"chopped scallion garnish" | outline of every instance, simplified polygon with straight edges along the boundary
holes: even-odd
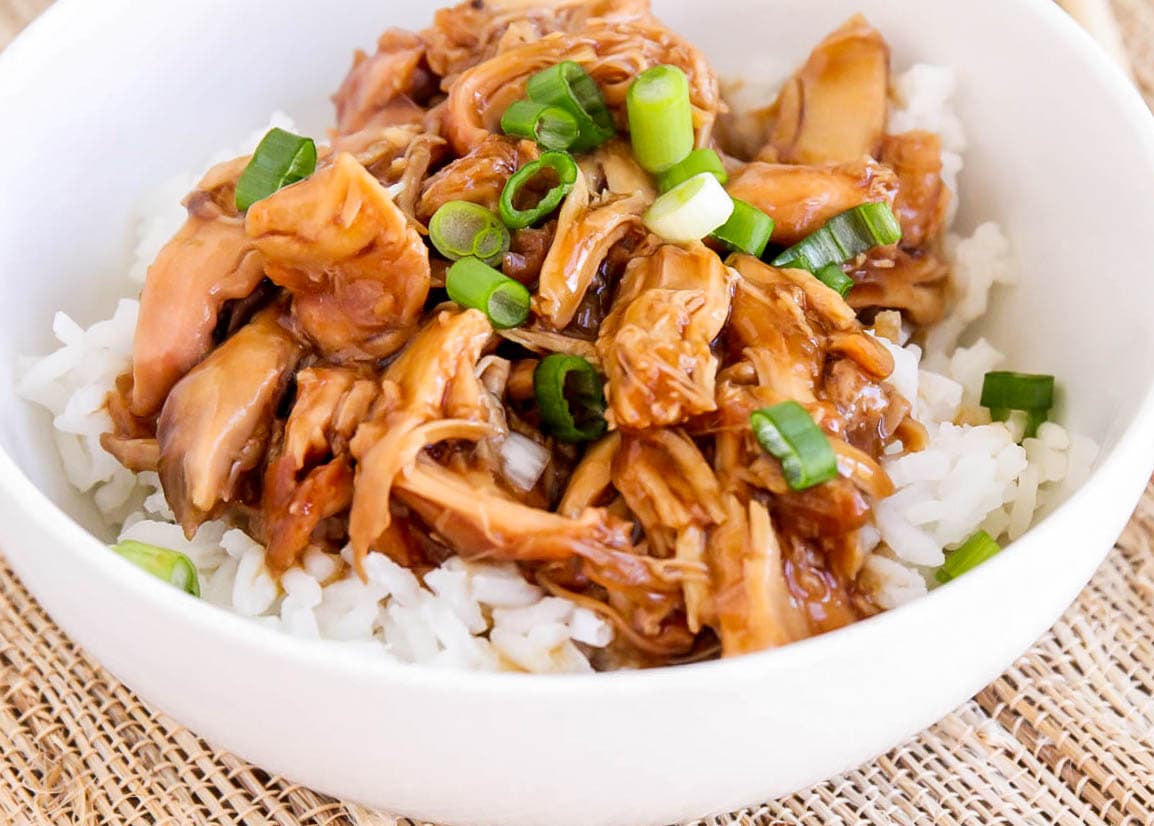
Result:
[[[604,414],[606,407],[601,378],[589,362],[576,355],[552,354],[540,361],[534,372],[534,391],[544,430],[561,441],[572,443],[591,441],[600,437],[608,429]]]
[[[843,271],[840,265],[832,264],[818,270],[814,275],[824,284],[837,292],[844,298],[855,285],[855,281]]]
[[[978,531],[959,547],[948,554],[945,562],[936,574],[936,578],[940,583],[945,583],[971,570],[992,557],[1002,550],[995,540],[985,531]]]
[[[148,573],[196,597],[200,597],[198,574],[196,568],[188,557],[176,551],[131,540],[126,540],[110,547],[116,553]]]
[[[748,254],[759,258],[763,255],[775,228],[775,223],[771,217],[753,205],[739,199],[733,199],[733,212],[730,218],[712,234],[714,238],[724,243],[731,250]]]
[[[661,192],[667,192],[690,178],[702,173],[707,172],[716,176],[721,184],[725,185],[728,181],[728,175],[718,154],[713,149],[698,149],[691,152],[686,158],[658,176],[658,185]]]
[[[498,216],[481,205],[465,201],[451,201],[441,206],[434,214],[429,224],[429,235],[436,249],[449,260],[455,261],[468,257],[475,257],[491,265],[497,264],[510,249],[510,234]]]
[[[985,374],[980,403],[985,407],[1027,411],[1034,410],[1047,410],[1053,406],[1055,379],[1053,375],[1029,374],[1005,371],[995,371]]]
[[[309,177],[315,171],[318,157],[315,142],[311,139],[296,135],[279,128],[273,128],[264,136],[238,181],[235,194],[235,202],[237,210],[243,213],[255,203],[268,197],[284,187]]]
[[[702,173],[686,181],[658,198],[643,216],[644,223],[651,231],[665,240],[674,243],[686,243],[699,240],[709,235],[726,223],[734,213],[734,202],[713,174]]]
[[[1042,374],[1028,374],[1005,371],[995,371],[985,374],[980,403],[990,409],[991,417],[994,421],[1007,421],[1011,411],[1022,411],[1026,413],[1025,439],[1035,437],[1039,426],[1047,420],[1049,411],[1054,405],[1055,376]]]
[[[627,95],[627,110],[634,157],[642,168],[653,174],[661,174],[686,158],[694,148],[694,130],[688,78],[682,70],[674,66],[660,65],[645,71],[632,84]]]
[[[524,166],[507,181],[500,198],[499,207],[501,220],[512,231],[532,226],[543,220],[556,210],[575,185],[579,169],[573,158],[566,152],[544,152],[539,159]]]
[[[525,322],[529,314],[531,298],[529,292],[523,285],[476,258],[468,257],[455,262],[448,271],[446,278],[446,288],[450,298],[463,307],[482,310],[496,329],[506,329],[518,326]]]
[[[565,61],[540,72],[530,78],[527,85],[527,92],[530,100],[567,110],[576,119],[579,131],[579,139],[570,147],[575,153],[596,148],[614,136],[616,131],[609,111],[600,89],[590,75],[577,62]]]
[[[560,150],[569,149],[577,142],[580,132],[577,120],[569,111],[558,107],[526,100],[514,102],[507,108],[501,120],[501,128],[506,134],[536,141],[542,147],[552,150]]]
[[[751,427],[762,448],[781,461],[784,476],[791,490],[800,491],[834,479],[838,473],[836,454],[826,435],[802,406],[794,401],[788,401],[752,412],[750,418]]]
[[[902,235],[900,225],[890,206],[884,202],[859,205],[830,219],[819,229],[782,253],[772,262],[775,267],[805,269],[813,273],[831,265],[840,265],[875,247],[891,245],[900,242]]]

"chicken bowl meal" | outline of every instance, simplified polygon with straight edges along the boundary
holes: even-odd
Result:
[[[110,550],[190,594],[294,635],[360,644],[368,656],[470,669],[563,672],[666,666],[781,647],[889,610],[975,568],[1060,503],[1089,473],[1097,448],[1052,415],[1063,378],[1002,357],[994,340],[958,341],[1016,271],[1012,242],[994,222],[963,236],[952,232],[967,135],[952,107],[954,72],[931,64],[894,66],[885,34],[859,14],[829,33],[794,72],[767,85],[719,76],[691,41],[663,26],[643,0],[521,3],[474,0],[436,12],[424,31],[386,30],[373,53],[359,52],[333,97],[336,118],[327,134],[306,135],[280,114],[245,147],[166,196],[139,231],[139,295],[125,296],[111,318],[84,329],[62,312],[53,322],[60,349],[22,364],[18,393],[52,411],[59,454],[71,484],[91,494],[115,536]]]
[[[1154,467],[1154,342],[1145,238],[1154,222],[1154,120],[1126,78],[1053,2],[925,0],[913,6],[888,0],[471,0],[346,0],[322,14],[310,0],[58,2],[1,54],[0,296],[0,555],[65,634],[162,717],[289,782],[424,822],[481,826],[659,826],[789,795],[884,753],[971,699],[1061,616],[1117,539]],[[787,821],[846,787],[847,777],[762,810]],[[988,734],[971,703],[937,729],[959,745]],[[29,672],[27,685],[50,698],[54,678]]]

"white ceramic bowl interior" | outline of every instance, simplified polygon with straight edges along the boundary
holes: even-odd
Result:
[[[847,15],[863,10],[893,44],[897,69],[920,61],[954,66],[961,80],[958,101],[970,139],[960,224],[964,231],[989,218],[1002,222],[1021,262],[1022,285],[1000,292],[981,330],[1009,354],[1011,367],[1058,374],[1065,391],[1060,417],[1104,447],[1095,476],[1069,503],[980,570],[901,610],[786,649],[731,661],[652,672],[556,678],[449,673],[366,660],[335,645],[292,640],[173,592],[104,551],[88,530],[100,531],[90,505],[67,488],[53,450],[47,418],[5,391],[0,396],[0,544],[27,585],[72,636],[143,697],[214,742],[301,783],[394,811],[453,823],[577,825],[670,822],[787,793],[875,756],[943,715],[1003,669],[1068,606],[1118,534],[1149,475],[1153,445],[1154,332],[1149,306],[1148,229],[1154,225],[1154,132],[1142,102],[1093,44],[1044,0],[876,0],[657,0],[657,11],[731,75],[780,77]],[[0,387],[11,388],[16,355],[47,350],[53,310],[64,308],[84,324],[106,316],[129,287],[125,279],[140,195],[172,173],[196,168],[283,108],[314,134],[330,123],[329,101],[357,46],[368,48],[386,26],[423,27],[436,6],[428,0],[348,0],[323,11],[311,0],[248,0],[244,3],[130,0],[62,0],[0,58],[3,178],[0,188]]]

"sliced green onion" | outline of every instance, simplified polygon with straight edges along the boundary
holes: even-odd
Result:
[[[1049,410],[1053,407],[1055,378],[1051,375],[1018,373],[1005,371],[993,371],[985,375],[980,403],[990,409],[991,417],[994,421],[1007,421],[1013,411],[1025,412],[1025,423],[1023,438],[1034,438],[1041,424],[1047,421]]]
[[[889,204],[883,201],[859,205],[832,218],[827,224],[843,248],[848,251],[856,249],[849,257],[851,258],[876,246],[888,246],[899,242],[903,236],[900,223]]]
[[[776,267],[805,269],[815,273],[822,268],[835,264],[840,265],[875,247],[892,245],[900,241],[902,236],[900,224],[888,203],[879,202],[859,205],[830,219],[822,227],[800,242],[781,253],[772,263]]]
[[[707,173],[702,173],[686,181],[658,198],[643,216],[643,221],[650,230],[665,240],[674,243],[686,243],[702,239],[724,225],[731,217],[735,209],[733,201],[714,175]]]
[[[734,208],[731,217],[712,234],[714,238],[726,244],[731,250],[748,254],[760,258],[764,253],[775,228],[775,222],[770,216],[751,204],[739,199],[732,199]]]
[[[855,280],[844,272],[840,265],[830,265],[815,272],[815,277],[827,286],[836,291],[844,298],[855,285]]]
[[[543,153],[538,160],[524,166],[507,181],[500,198],[499,207],[501,220],[511,230],[522,229],[533,225],[544,219],[557,209],[575,185],[579,171],[577,164],[568,153],[554,151]],[[535,195],[543,190],[541,178],[551,176],[545,183],[549,188],[533,203],[528,203]]]
[[[501,128],[506,134],[533,140],[546,149],[557,150],[568,149],[577,142],[580,132],[577,120],[571,113],[562,108],[525,100],[512,103],[501,118]]]
[[[446,279],[446,288],[450,298],[462,307],[478,309],[485,313],[494,327],[498,329],[508,329],[524,323],[529,314],[531,298],[527,288],[476,258],[460,259],[449,268]]]
[[[200,596],[198,576],[196,568],[187,556],[176,551],[130,540],[126,540],[110,547],[113,551],[143,570],[196,597]]]
[[[826,435],[802,406],[794,401],[787,401],[752,412],[750,418],[751,427],[762,448],[781,461],[784,476],[789,487],[795,491],[804,490],[834,479],[838,474],[836,455]]]
[[[728,181],[728,175],[718,154],[713,149],[698,149],[691,152],[686,158],[658,176],[658,184],[661,192],[667,192],[690,178],[707,171],[716,176],[721,184],[725,185]]]
[[[803,269],[812,273],[820,270],[826,266],[839,265],[845,261],[845,254],[828,228],[824,226],[783,252],[772,262],[773,266],[785,269]]]
[[[235,201],[238,211],[244,212],[255,203],[268,197],[284,187],[309,177],[315,171],[318,157],[315,142],[311,139],[299,136],[278,128],[273,128],[264,136],[238,181],[235,194]]]
[[[971,570],[992,557],[1002,550],[995,540],[985,531],[979,531],[958,548],[949,553],[943,565],[936,573],[936,578],[940,583],[945,583]]]
[[[981,399],[981,405],[993,409],[998,408],[1011,410],[1034,411],[1047,411],[1053,406],[1055,378],[1051,375],[1028,374],[1004,371],[988,372],[984,378]]]
[[[673,66],[664,65],[654,67],[641,74],[631,85],[627,95],[627,110],[634,157],[647,172],[660,175],[686,158],[694,148],[694,130],[688,78],[682,70]]]
[[[565,61],[535,74],[528,80],[527,89],[529,99],[535,102],[558,107],[567,111],[576,119],[579,130],[579,138],[571,147],[574,152],[586,151],[598,147],[614,136],[616,132],[612,118],[600,89],[590,75],[577,62]]]
[[[604,414],[606,406],[601,379],[591,364],[579,356],[552,354],[540,361],[534,372],[534,388],[537,404],[545,431],[561,441],[573,443],[591,441],[600,437],[608,429]]]
[[[511,239],[510,234],[498,216],[481,205],[465,201],[450,201],[441,206],[434,214],[429,224],[429,235],[435,247],[443,256],[452,261],[467,257],[475,257],[491,265],[498,263],[509,250]]]

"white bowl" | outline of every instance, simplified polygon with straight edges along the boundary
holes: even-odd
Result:
[[[1058,374],[1066,390],[1063,419],[1104,447],[1094,477],[1067,503],[1005,552],[970,575],[900,610],[789,648],[734,660],[648,672],[558,678],[460,673],[366,661],[331,645],[294,640],[174,592],[108,553],[86,528],[98,525],[88,504],[67,489],[51,445],[48,421],[6,391],[0,397],[0,544],[23,580],[70,635],[143,697],[212,741],[280,774],[332,794],[431,820],[480,824],[611,824],[668,822],[782,795],[874,757],[942,716],[999,673],[1058,617],[1095,569],[1130,514],[1154,458],[1154,324],[1150,324],[1148,237],[1154,222],[1154,128],[1140,99],[1090,41],[1045,0],[922,0],[912,12],[904,0],[658,1],[658,10],[676,29],[692,35],[725,73],[789,70],[825,32],[862,9],[890,38],[898,66],[923,61],[954,66],[961,77],[960,105],[971,141],[964,181],[963,228],[989,217],[1003,222],[1023,266],[1022,286],[1000,293],[983,330],[1010,354],[1011,365]],[[136,200],[151,184],[200,162],[284,108],[315,132],[329,121],[328,101],[357,46],[368,46],[386,25],[423,26],[435,6],[427,0],[349,0],[323,13],[312,0],[249,0],[239,3],[62,0],[0,57],[0,164],[1,387],[11,387],[14,356],[47,349],[52,311],[62,307],[86,323],[109,314],[124,282]]]

